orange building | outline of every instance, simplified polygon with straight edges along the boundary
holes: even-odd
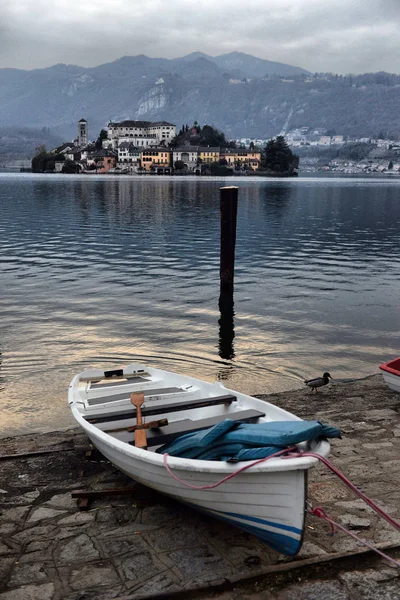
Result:
[[[157,148],[151,147],[152,148],[143,149],[140,155],[141,167],[146,169],[146,171],[160,171],[164,172],[171,168],[171,151],[164,147]]]
[[[111,151],[105,150],[100,150],[93,155],[93,164],[95,165],[97,173],[108,173],[110,169],[115,168],[116,163],[117,161],[117,157],[115,153]]]
[[[212,163],[219,162],[220,156],[220,147],[198,147],[198,156],[201,160],[201,162],[207,164]]]
[[[258,150],[230,149],[225,149],[225,151],[221,152],[221,159],[224,158],[227,162],[229,166],[235,166],[240,165],[241,168],[247,166],[254,170],[258,170],[261,158],[261,152]]]

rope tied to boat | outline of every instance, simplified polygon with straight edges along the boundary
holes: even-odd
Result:
[[[316,507],[307,511],[312,515],[316,517],[321,518],[329,523],[331,527],[331,534],[333,535],[337,529],[338,529],[350,536],[358,542],[380,555],[383,558],[400,568],[400,562],[394,559],[377,548],[371,544],[366,540],[361,538],[357,535],[340,524],[331,519],[324,509],[321,507]]]
[[[334,535],[336,531],[335,526],[329,517],[327,513],[323,507],[318,507],[312,508],[311,505],[308,511],[311,515],[327,520],[329,523],[330,521],[331,529],[331,533],[332,537]]]
[[[197,490],[201,490],[212,489],[217,487],[230,479],[256,465],[264,462],[268,460],[273,458],[282,456],[286,453],[290,452],[294,452],[297,448],[295,446],[290,448],[286,448],[271,455],[267,457],[256,460],[249,463],[233,472],[216,483],[203,486],[196,486],[186,482],[173,473],[167,462],[168,457],[168,453],[163,454],[163,462],[165,467],[167,471],[175,480],[189,488]]]
[[[316,453],[307,451],[303,452],[299,451],[297,452],[282,458],[311,457],[316,458],[326,466],[348,487],[370,507],[375,512],[395,528],[400,531],[400,522],[396,520],[387,513],[368,497],[359,489],[336,467],[326,458]]]
[[[388,514],[373,501],[362,492],[336,467],[326,458],[314,452],[300,450],[296,447],[290,447],[282,450],[267,457],[252,461],[228,475],[216,483],[202,486],[195,486],[183,480],[173,473],[167,462],[169,456],[166,452],[163,456],[164,465],[167,471],[175,480],[189,488],[197,490],[203,490],[212,489],[231,479],[252,467],[267,461],[271,459],[280,457],[282,459],[310,457],[317,459],[327,466],[337,477],[359,497],[375,512],[395,528],[400,531],[400,523]],[[360,538],[355,534],[331,519],[322,507],[317,507],[313,509],[309,509],[310,514],[323,519],[330,523],[332,535],[335,533],[335,529],[339,529],[365,546],[374,551],[390,562],[400,568],[400,562],[385,554],[367,541]]]

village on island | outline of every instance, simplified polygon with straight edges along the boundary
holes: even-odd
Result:
[[[32,162],[33,171],[112,174],[148,174],[169,175],[174,172],[197,175],[206,174],[230,174],[233,170],[241,172],[257,171],[261,162],[261,151],[253,146],[249,149],[243,148],[235,148],[235,144],[226,143],[224,134],[207,125],[202,128],[195,122],[190,129],[186,124],[177,134],[176,125],[165,121],[154,122],[127,120],[120,122],[110,122],[107,129],[102,129],[96,142],[89,142],[88,133],[88,122],[82,118],[78,124],[78,136],[74,141],[53,149],[49,154],[42,149],[37,153]],[[202,141],[212,142],[201,146]]]
[[[166,121],[157,122],[130,120],[109,123],[106,129],[102,129],[96,141],[89,141],[88,123],[83,117],[78,123],[78,135],[73,141],[64,143],[48,152],[44,146],[38,147],[32,162],[32,172],[92,174],[223,175],[263,175],[296,176],[299,170],[300,159],[302,172],[328,171],[346,173],[382,173],[395,174],[400,172],[400,143],[385,139],[360,138],[352,139],[322,129],[313,131],[306,127],[286,132],[272,139],[260,139],[242,138],[228,141],[222,132],[208,125],[200,126],[196,120],[192,126],[183,125],[177,134],[176,125]]]

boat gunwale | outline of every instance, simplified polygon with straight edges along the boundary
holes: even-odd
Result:
[[[94,369],[77,374],[71,381],[68,391],[68,400],[73,416],[80,426],[85,430],[89,437],[94,437],[114,450],[134,459],[165,469],[164,460],[165,455],[138,448],[116,438],[107,433],[85,420],[77,406],[78,402],[75,396],[83,373],[102,373]],[[230,474],[248,465],[249,461],[243,461],[235,463],[230,463],[223,461],[215,461],[181,458],[168,455],[168,464],[170,468],[188,472],[212,473],[224,475]],[[238,477],[244,477],[248,474],[273,472],[281,471],[306,470],[317,465],[318,459],[313,457],[279,458],[281,457],[268,460],[251,467]],[[221,389],[226,390],[227,393],[238,394],[243,397],[252,400],[258,400],[266,407],[271,407],[289,415],[292,420],[303,420],[295,415],[268,402],[230,389],[220,384]],[[321,440],[312,451],[324,457],[329,455],[330,445],[328,441]],[[157,369],[151,369],[156,374],[160,372],[176,376],[177,374]],[[184,377],[199,384],[205,383],[189,376]]]
[[[383,371],[391,374],[396,376],[400,378],[400,370],[390,366],[394,363],[395,363],[399,362],[399,358],[397,358],[382,364],[380,366],[379,364],[379,369]]]

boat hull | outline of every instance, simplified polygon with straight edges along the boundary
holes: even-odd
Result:
[[[383,371],[382,373],[384,381],[388,386],[388,387],[394,391],[399,392],[400,392],[400,376],[396,375]]]
[[[214,489],[196,490],[187,487],[173,479],[164,466],[154,465],[132,457],[122,454],[94,435],[89,435],[94,446],[112,463],[125,474],[138,482],[206,513],[218,519],[240,528],[256,536],[275,550],[286,555],[295,555],[301,548],[303,537],[305,514],[305,504],[307,496],[307,471],[301,469],[286,472],[256,473],[246,472],[238,475]],[[179,471],[179,476],[192,485],[199,486],[214,484],[223,477],[219,473],[197,473],[192,471],[183,474]]]
[[[389,388],[396,392],[400,392],[400,358],[396,358],[396,359],[380,365],[380,368],[382,372],[383,378]]]

